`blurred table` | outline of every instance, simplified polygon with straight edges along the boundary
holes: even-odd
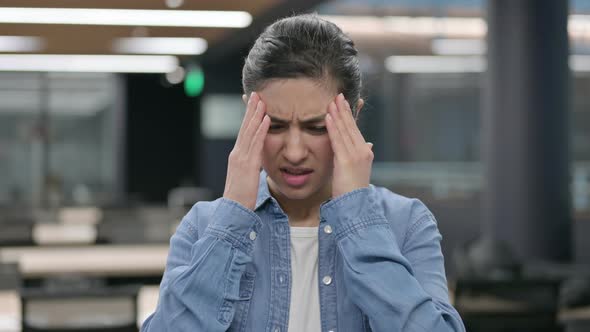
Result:
[[[11,262],[19,264],[19,269],[23,278],[39,278],[60,275],[94,276],[103,277],[155,276],[161,275],[164,271],[169,246],[164,244],[152,244],[148,245],[103,245],[81,246],[66,246],[54,247],[50,246],[30,247],[13,247],[0,249],[0,262],[7,263]]]
[[[15,332],[20,331],[21,313],[21,304],[19,296],[18,291],[14,290],[0,290],[0,332]]]
[[[157,306],[158,301],[159,297],[159,286],[143,286],[140,290],[138,296],[138,311],[137,324],[140,328],[146,318],[154,312]]]
[[[21,302],[17,291],[0,291],[0,332],[17,332],[21,331]],[[138,301],[138,308],[137,325],[139,328],[146,318],[156,309],[159,293],[159,286],[144,286],[139,290]]]

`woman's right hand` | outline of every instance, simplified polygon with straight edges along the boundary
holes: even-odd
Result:
[[[260,173],[262,165],[262,152],[265,138],[270,125],[270,119],[265,112],[265,106],[257,93],[253,92],[248,100],[246,112],[233,149],[229,155],[228,162],[228,167],[224,192],[223,197],[237,202],[249,209],[254,210],[257,197]]]

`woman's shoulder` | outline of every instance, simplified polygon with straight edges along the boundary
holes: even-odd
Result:
[[[386,218],[391,221],[394,226],[399,227],[409,227],[426,217],[431,217],[434,219],[431,212],[423,202],[416,198],[412,198],[401,195],[392,191],[387,188],[373,185],[371,185]]]

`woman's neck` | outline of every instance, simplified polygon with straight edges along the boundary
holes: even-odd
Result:
[[[290,226],[301,227],[315,227],[319,226],[319,215],[320,205],[331,197],[331,188],[325,188],[304,199],[291,199],[285,196],[277,190],[274,190],[269,180],[268,182],[270,191],[272,195],[278,202],[281,207],[288,217]]]

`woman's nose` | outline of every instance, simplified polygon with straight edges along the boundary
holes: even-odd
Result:
[[[284,156],[289,162],[293,164],[297,164],[303,161],[307,156],[308,151],[306,146],[302,138],[300,133],[296,131],[292,131],[286,135],[286,140],[284,150]]]

